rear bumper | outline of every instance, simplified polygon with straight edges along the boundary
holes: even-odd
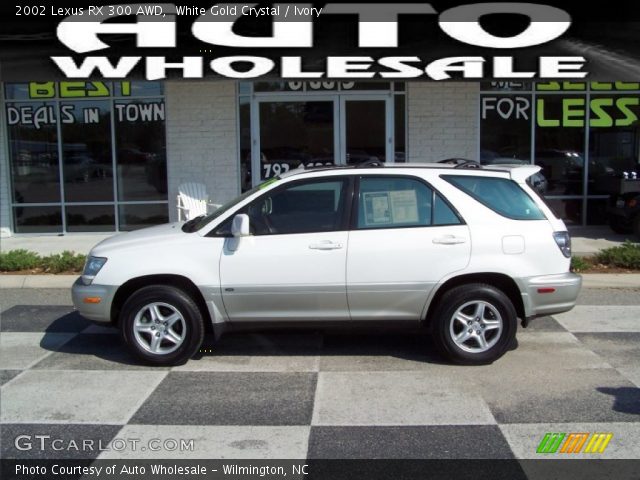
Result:
[[[570,310],[574,307],[582,284],[582,276],[568,272],[561,274],[549,275],[530,277],[515,279],[520,289],[523,301],[526,319],[530,319],[535,317],[560,313]]]
[[[111,322],[111,307],[114,296],[118,287],[116,286],[94,285],[84,285],[79,277],[74,283],[72,287],[72,297],[73,303],[77,311],[84,317],[93,321],[107,323]],[[85,298],[100,298],[100,303],[85,303]]]

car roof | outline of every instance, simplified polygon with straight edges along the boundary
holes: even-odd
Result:
[[[308,174],[313,174],[327,172],[338,172],[351,173],[356,170],[358,174],[373,173],[379,174],[381,171],[406,170],[440,170],[449,173],[455,172],[459,174],[490,173],[497,173],[506,174],[513,180],[517,182],[523,182],[528,178],[540,171],[541,167],[536,165],[506,164],[483,166],[477,163],[473,163],[458,165],[438,163],[419,163],[414,163],[390,164],[378,163],[375,165],[358,165],[313,167],[309,168],[302,165],[298,168],[291,170],[280,175],[281,179]]]

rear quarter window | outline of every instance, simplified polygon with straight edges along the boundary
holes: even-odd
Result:
[[[529,195],[514,181],[504,178],[456,175],[441,175],[443,179],[500,215],[515,220],[543,220],[547,218]]]

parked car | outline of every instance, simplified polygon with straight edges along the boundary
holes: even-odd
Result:
[[[513,345],[519,318],[525,327],[534,317],[564,312],[574,307],[582,278],[570,272],[571,243],[567,229],[525,181],[540,170],[537,166],[498,166],[425,164],[385,165],[380,164],[291,171],[254,188],[212,213],[185,223],[168,224],[113,236],[91,250],[82,276],[73,285],[74,306],[88,319],[118,326],[127,345],[141,360],[158,365],[182,364],[198,351],[208,328],[218,336],[225,330],[255,326],[332,325],[339,321],[354,325],[389,324],[429,329],[438,348],[451,361],[468,364],[484,364],[498,359]]]
[[[607,215],[609,219],[609,225],[614,232],[621,234],[633,233],[640,242],[640,193],[636,192],[629,192],[616,195],[611,195],[608,208]],[[637,186],[640,187],[640,180],[637,180]]]

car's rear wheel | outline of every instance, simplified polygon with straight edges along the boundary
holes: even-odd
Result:
[[[437,305],[433,315],[435,343],[444,356],[455,363],[477,365],[490,363],[501,357],[514,342],[517,329],[517,314],[511,301],[502,291],[490,285],[482,284],[468,284],[455,287],[445,293]]]
[[[204,334],[204,327],[202,315],[197,305],[187,293],[175,287],[160,285],[146,286],[135,292],[125,303],[121,313],[120,324],[122,337],[135,356],[147,363],[163,366],[182,364],[194,355],[201,346]]]
[[[633,221],[633,230],[635,235],[640,242],[640,213],[635,216],[635,217]]]

